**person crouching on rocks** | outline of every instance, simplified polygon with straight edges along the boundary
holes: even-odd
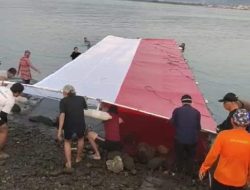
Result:
[[[24,89],[23,85],[19,83],[16,83],[12,85],[10,89],[6,87],[2,86],[0,88],[0,159],[5,159],[9,157],[10,156],[2,151],[6,143],[7,139],[8,131],[7,120],[7,116],[11,111],[11,110],[15,103],[15,98],[19,96],[23,91]]]
[[[87,109],[87,105],[85,99],[81,96],[77,96],[74,87],[70,85],[66,85],[63,89],[63,94],[64,98],[60,101],[59,127],[57,135],[58,140],[62,142],[62,137],[63,131],[64,129],[64,150],[66,161],[65,168],[65,172],[72,172],[71,151],[71,144],[72,138],[75,134],[76,135],[78,139],[77,146],[77,154],[75,162],[78,163],[82,160],[82,155],[84,144],[84,135],[86,126],[85,122],[84,113],[84,109]]]
[[[100,151],[99,153],[98,146],[99,146],[108,151],[117,151],[121,150],[120,135],[120,129],[119,125],[124,121],[118,116],[118,110],[116,106],[111,106],[107,111],[111,116],[112,118],[108,120],[104,121],[104,124],[105,138],[101,137],[96,133],[92,131],[89,131],[87,135],[87,137],[94,151],[92,158],[96,160],[100,160],[101,158]],[[102,111],[106,111],[104,107]]]

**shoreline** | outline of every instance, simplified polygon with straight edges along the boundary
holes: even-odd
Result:
[[[145,2],[154,3],[158,3],[174,5],[178,5],[191,6],[195,6],[211,8],[230,9],[235,10],[250,10],[250,5],[220,5],[211,4],[195,3],[178,2],[169,1],[155,0],[128,0],[130,1]]]

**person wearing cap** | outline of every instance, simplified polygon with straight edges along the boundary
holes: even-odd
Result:
[[[246,131],[246,127],[249,123],[249,117],[248,113],[246,109],[237,109],[231,117],[231,121],[233,129],[220,132],[217,136],[214,143],[211,148],[200,168],[199,173],[199,177],[201,181],[208,170],[209,170],[219,157],[218,163],[215,171],[212,183],[212,190],[236,190],[245,189],[245,187],[249,181],[250,171],[250,134]]]
[[[222,123],[218,125],[216,129],[217,133],[219,133],[221,131],[231,129],[233,128],[231,121],[231,118],[232,116],[239,107],[238,100],[238,98],[234,93],[230,92],[228,93],[221,99],[217,101],[222,102],[225,110],[229,111],[229,113],[226,119]]]
[[[15,68],[10,68],[6,71],[7,70],[0,70],[0,80],[4,81],[5,80],[11,79],[12,78],[16,75],[17,71]]]
[[[64,134],[64,150],[66,161],[65,167],[66,171],[71,171],[72,167],[71,154],[71,144],[72,138],[75,134],[76,135],[78,139],[77,146],[77,150],[76,163],[80,162],[82,159],[82,153],[84,145],[84,135],[86,126],[85,122],[84,113],[84,109],[87,109],[87,105],[85,99],[81,96],[77,96],[74,87],[70,85],[65,85],[63,89],[63,95],[64,97],[60,102],[59,128],[57,133],[57,137],[59,141],[62,141],[62,134]]]
[[[3,149],[5,145],[7,140],[8,131],[7,120],[8,122],[7,116],[11,111],[11,110],[15,103],[15,98],[17,97],[23,92],[24,88],[22,84],[18,83],[15,83],[9,88],[2,86],[0,86],[0,159],[4,159],[9,157],[9,155],[3,152]]]
[[[201,116],[200,112],[196,109],[191,106],[192,100],[191,96],[189,95],[183,95],[181,98],[182,106],[175,109],[173,112],[171,120],[170,120],[176,131],[175,140],[176,162],[177,171],[180,172],[184,168],[185,168],[187,173],[194,179],[195,177],[194,170],[193,172],[194,159],[196,152],[197,143],[199,134],[199,132],[201,129],[201,123],[200,125]]]
[[[33,66],[30,60],[30,56],[31,52],[29,50],[25,50],[24,55],[20,60],[19,62],[19,66],[18,69],[17,74],[21,76],[20,77],[22,80],[24,84],[30,84],[30,80],[32,79],[31,72],[30,68],[39,73],[41,72],[37,69],[37,68]]]

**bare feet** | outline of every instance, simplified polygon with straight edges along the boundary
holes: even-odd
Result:
[[[71,168],[72,167],[71,164],[72,163],[66,162],[65,167],[67,168]]]
[[[82,161],[82,158],[77,158],[75,162],[78,163]]]
[[[69,168],[65,167],[63,170],[63,173],[68,174],[72,174],[74,170],[72,169],[74,168]]]
[[[72,168],[70,163],[66,163],[65,166],[64,170],[63,168],[63,173],[69,174],[73,173],[73,168]]]

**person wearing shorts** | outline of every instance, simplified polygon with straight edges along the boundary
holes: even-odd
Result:
[[[87,105],[85,99],[81,96],[77,96],[74,87],[70,85],[66,85],[63,89],[63,94],[64,98],[60,100],[60,109],[59,124],[59,128],[57,133],[57,137],[59,141],[62,141],[62,134],[64,134],[64,150],[66,161],[65,167],[70,170],[72,168],[71,155],[71,144],[73,136],[76,136],[78,140],[77,141],[77,150],[76,163],[80,162],[82,158],[82,153],[84,145],[84,135],[86,126],[85,122],[84,113],[84,109],[87,109]]]
[[[19,83],[16,83],[12,85],[10,89],[6,87],[2,86],[0,88],[0,159],[5,159],[9,157],[9,155],[3,152],[3,149],[6,143],[8,134],[7,117],[7,116],[11,111],[11,110],[15,103],[15,98],[19,96],[22,92],[24,89],[23,85]]]
[[[111,116],[112,118],[106,121],[104,121],[104,124],[105,138],[100,137],[98,134],[92,131],[89,131],[87,135],[89,141],[94,151],[94,153],[92,157],[93,159],[100,160],[101,158],[101,156],[98,148],[99,146],[109,151],[118,151],[121,149],[120,136],[119,124],[123,122],[121,118],[118,115],[118,111],[116,106],[111,106],[108,110],[108,112]]]

